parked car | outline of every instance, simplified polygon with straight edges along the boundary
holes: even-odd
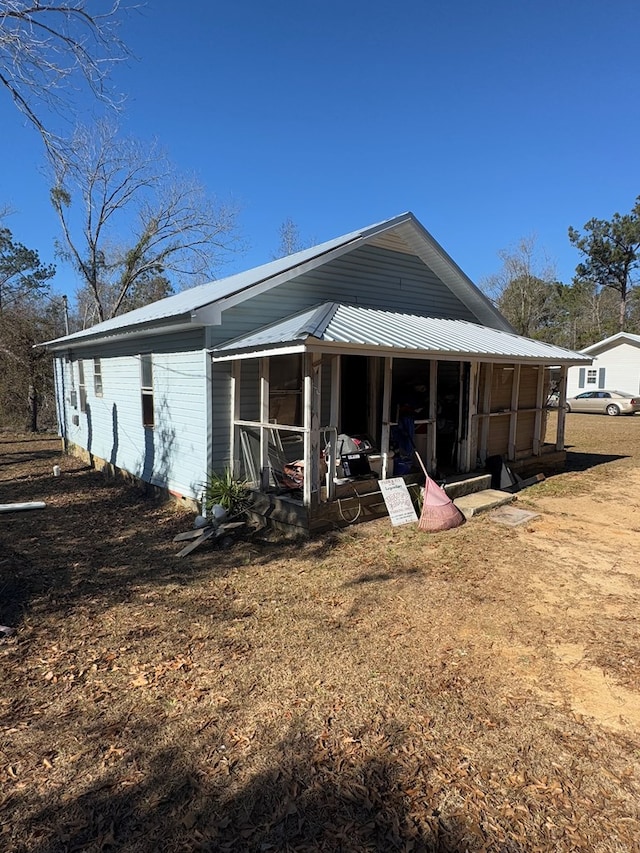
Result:
[[[640,410],[640,396],[635,396],[621,391],[596,390],[582,393],[566,400],[565,408],[567,412],[599,413],[614,416],[622,414],[633,415]]]

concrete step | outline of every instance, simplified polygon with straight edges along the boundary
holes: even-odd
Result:
[[[466,517],[468,519],[479,513],[484,512],[512,502],[517,498],[514,494],[492,489],[483,489],[483,490],[463,495],[454,499],[454,503]]]
[[[464,495],[489,489],[491,488],[491,474],[484,473],[473,475],[459,475],[448,480],[443,488],[452,501]]]

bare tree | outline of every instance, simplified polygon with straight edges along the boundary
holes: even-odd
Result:
[[[237,212],[234,207],[208,200],[196,181],[178,178],[161,150],[134,140],[120,138],[112,125],[102,121],[90,129],[78,129],[66,157],[53,159],[54,182],[50,197],[61,222],[64,240],[58,249],[61,256],[72,263],[91,294],[99,322],[129,309],[134,294],[138,303],[146,287],[157,293],[157,284],[164,279],[181,286],[210,278],[224,256],[235,245]]]
[[[548,324],[556,278],[555,267],[537,247],[535,235],[522,238],[515,246],[497,253],[502,261],[502,268],[500,272],[490,277],[483,283],[483,287],[504,315],[519,334],[529,337],[535,336]]]
[[[297,225],[290,217],[283,221],[278,230],[280,241],[276,254],[274,255],[274,259],[282,258],[295,253],[305,248]]]
[[[0,0],[0,83],[7,90],[17,107],[40,133],[49,152],[55,156],[61,141],[50,125],[51,112],[70,118],[75,114],[74,103],[82,89],[101,100],[113,103],[114,99],[107,84],[108,76],[113,64],[126,58],[128,51],[117,35],[117,14],[121,8],[120,0],[112,0],[103,13],[95,12],[96,3],[89,0],[51,0],[45,3],[34,0]]]

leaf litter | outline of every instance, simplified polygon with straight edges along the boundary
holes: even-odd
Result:
[[[1,519],[1,622],[17,630],[0,641],[3,688],[0,698],[0,843],[3,851],[51,853],[55,851],[441,851],[502,853],[635,850],[640,836],[639,727],[616,699],[618,690],[638,691],[638,578],[632,573],[611,574],[612,556],[625,534],[570,514],[576,500],[618,476],[639,476],[640,448],[630,419],[605,420],[612,447],[603,449],[603,420],[576,415],[568,419],[571,443],[592,457],[625,446],[629,455],[579,469],[579,451],[573,452],[576,469],[529,489],[523,502],[541,517],[515,530],[499,529],[481,517],[456,530],[431,536],[409,527],[390,530],[385,520],[337,531],[303,544],[238,541],[228,552],[205,548],[178,562],[172,540],[190,519],[172,506],[152,501],[130,485],[105,480],[73,458],[60,456],[58,442],[44,436],[0,435],[0,450],[12,463],[0,467],[0,501],[45,499],[48,508],[36,518],[18,514]],[[596,669],[606,681],[618,719],[602,706],[578,701],[580,684]],[[596,513],[602,523],[617,495],[606,491]],[[575,546],[577,531],[591,542],[589,559]],[[52,464],[61,465],[63,477],[50,476]]]

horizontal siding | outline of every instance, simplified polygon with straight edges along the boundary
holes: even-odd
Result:
[[[624,342],[598,355],[591,366],[587,366],[586,369],[598,370],[604,367],[605,373],[604,385],[607,389],[623,391],[633,394],[640,394],[640,348]],[[579,367],[572,367],[568,369],[567,380],[567,396],[571,397],[583,391],[597,389],[599,382],[579,388]]]
[[[103,394],[97,397],[93,377],[93,359],[83,359],[86,388],[86,413],[72,407],[70,389],[78,386],[78,362],[66,366],[73,371],[73,386],[68,386],[64,406],[70,441],[114,465],[131,473],[145,481],[191,497],[197,496],[206,477],[206,426],[205,353],[201,351],[153,354],[154,429],[144,429],[142,422],[140,363],[138,355],[101,358]]]
[[[314,271],[300,276],[224,312],[222,326],[213,329],[213,343],[216,345],[272,323],[326,301],[333,301],[435,317],[474,321],[475,317],[429,269],[418,257],[366,246],[337,259]]]
[[[211,469],[222,474],[226,469],[232,467],[232,461],[230,457],[231,417],[231,365],[227,363],[215,363],[212,367],[212,449]]]

